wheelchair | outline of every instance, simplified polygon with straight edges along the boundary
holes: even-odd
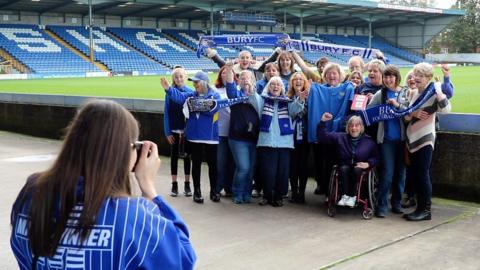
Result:
[[[378,178],[376,173],[375,168],[370,168],[363,171],[359,179],[357,179],[356,188],[356,194],[357,198],[355,203],[355,207],[359,205],[363,205],[362,217],[367,220],[371,219],[373,216],[377,198],[378,182]],[[339,172],[339,168],[336,164],[331,170],[331,174],[327,196],[327,215],[331,217],[335,217],[337,210],[337,203],[341,197],[340,190]]]

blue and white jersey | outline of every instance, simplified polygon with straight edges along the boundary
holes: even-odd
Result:
[[[103,204],[99,212],[95,224],[84,241],[80,240],[79,234],[74,231],[75,225],[80,216],[83,206],[79,204],[72,211],[65,230],[53,257],[38,257],[36,269],[40,270],[49,269],[165,269],[193,269],[196,259],[196,255],[190,242],[188,230],[182,218],[158,195],[152,201],[142,198],[108,198]],[[33,258],[28,239],[28,212],[30,199],[19,210],[18,199],[12,210],[12,222],[11,247],[21,269],[32,269]]]

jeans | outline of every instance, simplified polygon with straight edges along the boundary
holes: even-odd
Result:
[[[432,190],[432,185],[430,175],[430,167],[432,158],[433,150],[432,146],[428,145],[423,147],[415,152],[411,154],[411,166],[417,194],[417,210],[429,210],[431,204]]]
[[[170,168],[171,170],[171,175],[177,175],[178,160],[179,156],[180,135],[180,134],[176,133],[172,133],[172,134],[174,138],[174,142],[171,146],[170,148],[171,152],[170,156],[171,162]],[[191,165],[190,157],[188,154],[184,159],[184,174],[186,175],[190,175]],[[184,134],[183,136],[182,134],[182,140],[184,144],[186,143]]]
[[[219,142],[217,150],[217,178],[216,193],[220,193],[223,188],[227,194],[232,192],[232,183],[234,174],[235,166],[230,146],[229,147],[228,137],[219,136]]]
[[[262,178],[264,181],[264,193],[263,198],[270,202],[282,200],[283,195],[287,193],[288,189],[289,167],[290,153],[291,149],[287,148],[258,147],[257,151]]]
[[[234,195],[237,200],[242,200],[246,202],[250,201],[251,198],[253,170],[255,162],[256,146],[254,142],[243,141],[237,140],[229,139],[229,144],[232,151],[234,161],[236,166],[234,175],[234,179],[232,189]]]
[[[405,184],[405,162],[404,164],[405,144],[401,141],[384,141],[380,146],[382,166],[382,171],[379,183],[378,193],[377,210],[379,212],[386,212],[388,208],[388,196],[391,190],[392,195],[391,198],[391,205],[392,209],[401,209],[401,205],[400,205]]]

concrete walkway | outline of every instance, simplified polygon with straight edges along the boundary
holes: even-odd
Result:
[[[361,209],[341,209],[334,218],[328,217],[323,202],[324,196],[313,196],[314,182],[310,181],[307,187],[307,205],[296,205],[286,202],[284,207],[259,206],[256,202],[246,205],[235,205],[226,197],[219,203],[214,203],[207,199],[203,205],[193,204],[192,199],[181,196],[174,198],[167,196],[170,187],[169,166],[169,158],[163,157],[163,162],[158,176],[157,189],[183,216],[189,227],[192,241],[198,256],[197,269],[230,269],[385,269],[480,269],[480,258],[477,253],[480,248],[480,205],[436,199],[433,206],[433,220],[414,223],[404,221],[399,215],[391,214],[385,219],[375,218],[369,221],[361,219]],[[55,157],[60,145],[58,141],[35,138],[0,131],[0,270],[19,269],[9,246],[10,231],[9,218],[12,203],[23,185],[27,176],[34,172],[46,169]],[[204,168],[202,181],[204,196],[209,191],[206,168]],[[183,186],[182,176],[179,187]]]

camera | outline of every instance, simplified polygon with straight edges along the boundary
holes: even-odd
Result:
[[[132,172],[135,171],[136,166],[138,162],[142,151],[142,146],[143,148],[144,143],[140,141],[137,141],[132,144],[134,145],[137,155],[134,167],[132,168]]]

